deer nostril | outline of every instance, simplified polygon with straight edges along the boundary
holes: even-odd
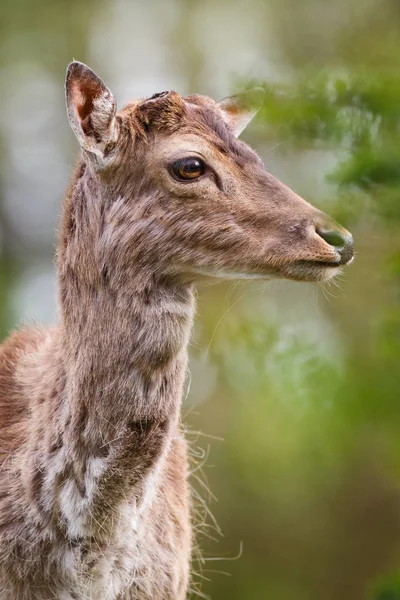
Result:
[[[341,247],[345,246],[346,242],[346,237],[340,232],[336,230],[327,230],[316,228],[316,233],[326,241],[329,245],[336,247]]]
[[[340,256],[340,264],[345,264],[349,262],[353,257],[353,239],[351,234],[347,232],[342,232],[336,229],[330,229],[316,228],[316,233],[325,241],[331,246],[335,248]]]

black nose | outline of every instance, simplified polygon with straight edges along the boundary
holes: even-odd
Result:
[[[341,231],[332,229],[327,230],[322,228],[317,228],[316,231],[320,237],[325,240],[328,244],[332,246],[339,252],[340,256],[340,264],[346,264],[353,256],[353,240],[352,235],[347,232],[345,233]]]

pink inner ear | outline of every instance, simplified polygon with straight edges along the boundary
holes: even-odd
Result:
[[[86,135],[91,132],[90,116],[93,110],[94,104],[94,100],[100,96],[103,91],[100,85],[92,79],[87,77],[83,77],[73,81],[70,90],[70,95],[72,103],[80,119],[82,129]]]

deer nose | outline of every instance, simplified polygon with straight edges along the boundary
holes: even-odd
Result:
[[[353,257],[353,236],[347,231],[330,228],[317,227],[316,232],[322,239],[337,250],[340,256],[340,264],[347,264]]]

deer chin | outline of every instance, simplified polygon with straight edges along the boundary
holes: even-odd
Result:
[[[279,268],[271,268],[271,270],[248,272],[244,272],[226,269],[192,269],[189,277],[190,281],[205,282],[209,282],[217,280],[235,280],[266,281],[274,279],[283,279],[301,282],[323,282],[333,278],[342,272],[343,265],[338,262],[329,262],[306,260],[302,260],[287,264]],[[352,258],[346,265],[354,261]]]
[[[321,282],[330,280],[342,272],[342,268],[344,265],[338,262],[332,262],[305,260],[300,260],[285,266],[282,272],[282,276],[287,279],[306,282]]]

